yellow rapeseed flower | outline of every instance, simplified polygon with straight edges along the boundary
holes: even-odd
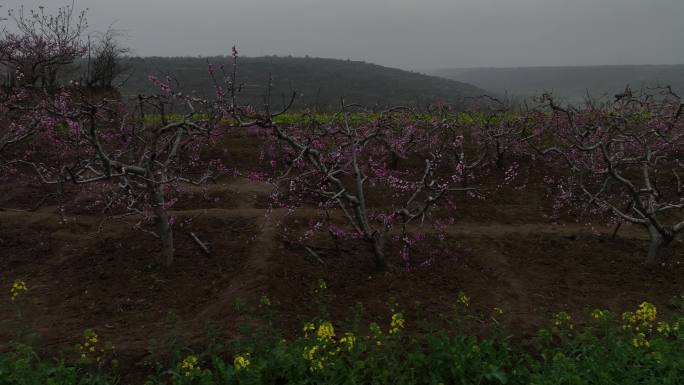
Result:
[[[314,357],[318,349],[318,347],[317,345],[313,345],[315,346],[305,348],[305,350],[303,354],[303,358],[309,361],[311,361]]]
[[[374,322],[369,325],[369,329],[372,336],[375,340],[377,346],[382,346],[382,340],[381,342],[382,335],[382,331],[380,327],[377,323]]]
[[[250,357],[250,353],[243,353],[245,354],[238,355],[235,357],[233,362],[234,364],[235,369],[239,371],[242,370],[247,369],[250,365],[251,364]]]
[[[645,333],[641,332],[635,334],[632,340],[632,344],[636,347],[642,347],[646,348],[650,347],[650,343],[646,337]]]
[[[604,321],[608,319],[609,315],[610,314],[608,310],[604,310],[596,309],[591,312],[591,316],[594,320],[599,321]]]
[[[308,337],[308,333],[315,330],[316,328],[314,324],[314,323],[309,322],[304,325],[303,330],[305,337]]]
[[[96,352],[97,344],[99,341],[99,337],[95,331],[91,329],[84,330],[83,339],[83,343],[78,345],[79,349],[81,358],[83,359],[87,358],[89,354]],[[99,357],[96,357],[96,361]]]
[[[650,323],[654,322],[657,316],[657,310],[655,305],[651,303],[647,302],[643,302],[639,307],[635,314],[636,318],[646,322],[650,322]]]
[[[390,326],[389,334],[397,334],[403,329],[405,324],[405,320],[402,313],[396,313],[392,315]]]
[[[333,326],[330,322],[324,322],[319,325],[316,335],[317,334],[318,339],[325,342],[332,342],[332,341],[335,336],[335,334]]]
[[[319,357],[318,352],[320,348],[316,345],[310,347],[306,347],[303,354],[304,359],[309,362],[309,370],[313,372],[324,368],[324,357]]]
[[[10,299],[14,302],[17,298],[18,297],[27,291],[28,291],[28,288],[26,284],[23,280],[18,279],[14,281],[12,286],[10,290]]]
[[[565,329],[569,330],[573,330],[574,326],[572,322],[572,317],[566,312],[560,312],[555,314],[553,318],[553,325],[555,329],[561,330]]]
[[[635,312],[626,312],[622,314],[623,326],[623,330],[633,330],[636,332],[646,332],[650,333],[652,331],[653,325],[657,317],[657,311],[656,306],[648,302],[643,302]]]
[[[470,297],[469,297],[463,292],[459,292],[457,295],[457,303],[465,307],[469,307],[470,303]]]
[[[669,323],[665,322],[658,322],[656,329],[658,333],[665,336],[669,336],[671,332],[671,328]]]
[[[356,342],[356,338],[354,334],[348,332],[347,334],[346,332],[342,338],[340,338],[339,342],[346,347],[349,352],[353,349]]]
[[[185,358],[180,364],[180,368],[184,376],[189,377],[193,375],[196,371],[200,369],[198,363],[199,361],[196,355],[190,355]]]

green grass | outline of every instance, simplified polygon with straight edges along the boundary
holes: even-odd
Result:
[[[325,124],[332,124],[330,123],[343,124],[347,118],[349,122],[353,126],[372,123],[382,116],[380,113],[349,113],[345,115],[341,114],[323,113],[286,113],[274,117],[273,122],[284,125],[306,125],[314,123]],[[436,118],[444,118],[448,121],[453,123],[468,124],[486,124],[495,125],[505,122],[514,122],[519,119],[519,115],[514,113],[507,112],[505,113],[489,114],[481,113],[468,113],[448,114],[443,117],[432,114],[417,114],[404,115],[411,118],[415,122],[429,122]],[[161,123],[161,116],[157,114],[147,114],[145,117],[145,122],[150,123]],[[171,113],[166,115],[167,122],[174,122],[182,120],[184,115],[176,113]],[[208,115],[198,113],[193,117],[197,119],[207,119]]]

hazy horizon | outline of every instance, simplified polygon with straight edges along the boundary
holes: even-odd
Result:
[[[212,56],[228,54],[234,44],[244,56],[291,55],[356,60],[421,72],[444,68],[487,68],[616,65],[671,65],[684,63],[684,52],[679,48],[684,37],[684,24],[678,21],[684,13],[684,0],[654,0],[647,2],[636,0],[517,0],[424,0],[419,3],[406,0],[349,0],[344,2],[304,0],[277,1],[273,0],[197,0],[190,2],[182,0],[119,0],[115,2],[102,0],[81,0],[76,2],[76,9],[88,8],[89,31],[104,30],[110,25],[125,32],[123,43],[131,47],[135,56]],[[28,9],[44,5],[50,11],[71,1],[6,0],[1,2],[3,13],[22,4]]]

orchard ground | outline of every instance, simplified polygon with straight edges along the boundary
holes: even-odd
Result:
[[[258,304],[263,295],[269,299],[276,326],[294,336],[318,311],[309,299],[320,278],[326,281],[331,319],[347,319],[358,302],[365,308],[365,321],[385,324],[391,313],[387,302],[394,299],[405,312],[407,332],[411,324],[428,320],[440,324],[437,314],[450,312],[459,291],[471,296],[472,311],[484,316],[493,315],[496,307],[503,309],[503,330],[523,345],[558,312],[566,311],[581,323],[592,308],[606,309],[619,313],[636,308],[643,301],[653,302],[663,314],[675,309],[670,299],[681,294],[684,287],[684,247],[679,240],[674,257],[651,270],[642,266],[649,241],[642,230],[625,224],[613,238],[614,226],[576,221],[572,215],[551,216],[552,206],[538,170],[545,164],[525,162],[520,167],[531,169],[530,175],[483,200],[470,198],[459,201],[459,216],[447,229],[448,239],[420,245],[424,251],[448,246],[448,253],[414,258],[415,264],[407,270],[395,249],[388,253],[393,269],[376,274],[364,245],[345,244],[337,250],[329,239],[323,236],[311,243],[319,259],[300,246],[281,241],[284,228],[309,228],[310,210],[269,209],[270,185],[239,177],[225,177],[208,187],[206,194],[199,190],[189,192],[172,211],[179,221],[192,218],[191,223],[176,231],[176,260],[171,268],[161,268],[153,261],[160,248],[154,239],[119,222],[106,222],[98,234],[101,216],[69,202],[64,223],[54,200],[31,212],[0,210],[0,286],[8,294],[14,279],[21,279],[29,285],[20,323],[14,322],[16,310],[7,294],[0,301],[0,348],[7,351],[18,334],[29,332],[33,346],[46,354],[70,356],[88,328],[95,330],[102,339],[112,343],[121,361],[136,365],[157,350],[170,348],[164,344],[172,337],[182,339],[190,345],[204,343],[208,329],[227,339],[240,335],[239,325],[249,321],[236,304]],[[239,169],[258,168],[259,139],[237,130],[224,139],[223,162]],[[46,194],[39,186],[4,185],[0,187],[0,207],[31,207]],[[206,256],[189,235],[191,231],[210,246],[211,254]]]

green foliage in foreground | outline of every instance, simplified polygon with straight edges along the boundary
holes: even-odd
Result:
[[[12,352],[0,354],[0,384],[3,385],[79,385],[112,385],[117,383],[115,380],[103,374],[92,374],[80,368],[67,365],[61,360],[41,360],[36,353],[26,347],[20,347]]]
[[[613,321],[613,314],[603,311],[592,312],[593,324],[576,330],[569,315],[560,312],[554,319],[550,328],[541,332],[537,342],[540,349],[532,355],[513,348],[506,339],[496,337],[483,339],[444,332],[407,335],[403,313],[394,313],[386,328],[372,323],[366,336],[335,330],[332,323],[324,321],[305,325],[302,337],[292,341],[282,340],[274,330],[252,332],[248,338],[232,342],[227,346],[213,346],[203,353],[180,351],[167,363],[158,363],[157,373],[148,377],[144,385],[169,384],[444,384],[534,384],[538,385],[581,384],[684,384],[684,318],[675,318],[671,323],[656,322],[655,307],[645,302],[636,311],[623,314],[620,321]],[[112,385],[120,382],[86,364],[70,366],[59,360],[42,360],[28,348],[19,348],[12,352],[0,354],[0,385],[77,384]]]
[[[145,365],[153,370],[140,385],[295,384],[516,384],[555,385],[606,384],[634,385],[639,384],[684,385],[684,294],[672,302],[680,311],[668,321],[660,319],[655,305],[645,301],[636,309],[617,316],[606,310],[595,310],[590,313],[590,324],[577,328],[570,314],[562,311],[554,316],[548,329],[541,330],[534,342],[535,348],[532,353],[516,348],[505,338],[494,335],[484,339],[467,334],[470,323],[489,324],[496,330],[506,312],[496,307],[489,321],[470,310],[470,297],[458,292],[453,314],[441,317],[460,333],[434,331],[429,324],[410,324],[393,299],[390,304],[391,315],[383,325],[372,323],[362,330],[360,326],[362,307],[357,307],[352,321],[329,322],[327,307],[330,298],[325,281],[320,280],[313,290],[313,303],[320,317],[304,325],[300,336],[292,340],[283,339],[274,326],[270,299],[262,295],[256,316],[267,321],[268,326],[242,331],[243,337],[224,344],[213,340],[202,353],[176,346],[171,357],[147,359]],[[112,385],[121,383],[115,373],[121,369],[113,345],[102,340],[95,330],[88,329],[74,352],[79,362],[67,365],[64,360],[42,359],[28,347],[18,344],[13,351],[0,353],[0,385]],[[10,301],[19,307],[29,291],[26,283],[17,279],[10,291]],[[236,310],[245,308],[241,302],[236,302]]]

